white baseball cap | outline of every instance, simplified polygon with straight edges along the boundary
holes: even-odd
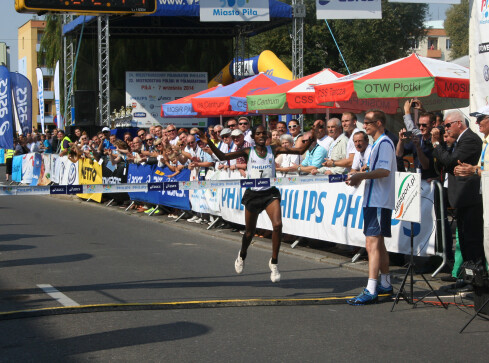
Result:
[[[111,131],[110,128],[106,127],[104,127],[103,129],[102,127],[102,132],[110,132]]]
[[[239,136],[243,134],[243,132],[239,129],[234,129],[231,134],[231,136]]]
[[[489,105],[488,105],[486,106],[485,106],[476,111],[477,112],[470,113],[470,116],[478,118],[478,117],[483,116],[489,116]]]

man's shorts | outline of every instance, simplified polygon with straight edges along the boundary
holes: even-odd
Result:
[[[392,210],[390,209],[375,207],[363,207],[364,221],[364,227],[363,231],[365,236],[378,236],[391,237],[391,228]]]
[[[246,190],[244,194],[241,202],[245,207],[249,211],[256,214],[260,214],[264,210],[275,200],[278,200],[280,203],[281,198],[280,191],[276,187],[272,187],[266,190],[256,191],[249,189]]]

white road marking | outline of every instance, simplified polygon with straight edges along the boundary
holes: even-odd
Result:
[[[64,306],[78,306],[81,304],[79,304],[65,295],[49,284],[38,284],[37,286],[41,289],[47,294]]]

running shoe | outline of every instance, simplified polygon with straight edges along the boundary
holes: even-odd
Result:
[[[279,282],[281,278],[281,275],[278,269],[278,265],[276,264],[272,264],[272,260],[270,258],[269,263],[269,267],[271,271],[271,273],[270,278],[272,282]]]
[[[148,209],[145,211],[144,212],[145,214],[149,214],[155,210],[155,207],[151,207],[153,208]]]
[[[193,223],[194,222],[198,219],[200,218],[198,216],[194,216],[191,218],[187,219],[187,222]]]
[[[235,269],[236,273],[241,274],[243,272],[244,266],[244,261],[241,257],[240,254],[240,250],[238,253],[238,256],[235,261]]]
[[[392,295],[393,293],[393,288],[391,284],[388,288],[383,287],[380,283],[377,286],[377,291],[376,291],[378,295]]]
[[[364,305],[373,304],[377,303],[378,299],[378,297],[377,293],[373,294],[372,294],[366,289],[364,289],[362,293],[355,297],[346,301],[348,304],[357,306]]]
[[[203,223],[203,219],[201,218],[199,218],[195,220],[194,223],[199,224]]]
[[[159,209],[158,209],[152,214],[155,215],[159,215],[163,212]]]

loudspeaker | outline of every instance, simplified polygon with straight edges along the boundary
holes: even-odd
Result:
[[[474,307],[475,311],[476,311],[481,308],[484,303],[489,299],[489,289],[488,287],[484,287],[474,286]],[[489,303],[485,305],[485,307],[479,312],[489,316]]]
[[[95,125],[97,116],[97,108],[98,104],[97,100],[96,91],[92,90],[75,90],[72,99],[72,107],[75,111],[75,116],[74,123],[76,126],[89,125]]]

